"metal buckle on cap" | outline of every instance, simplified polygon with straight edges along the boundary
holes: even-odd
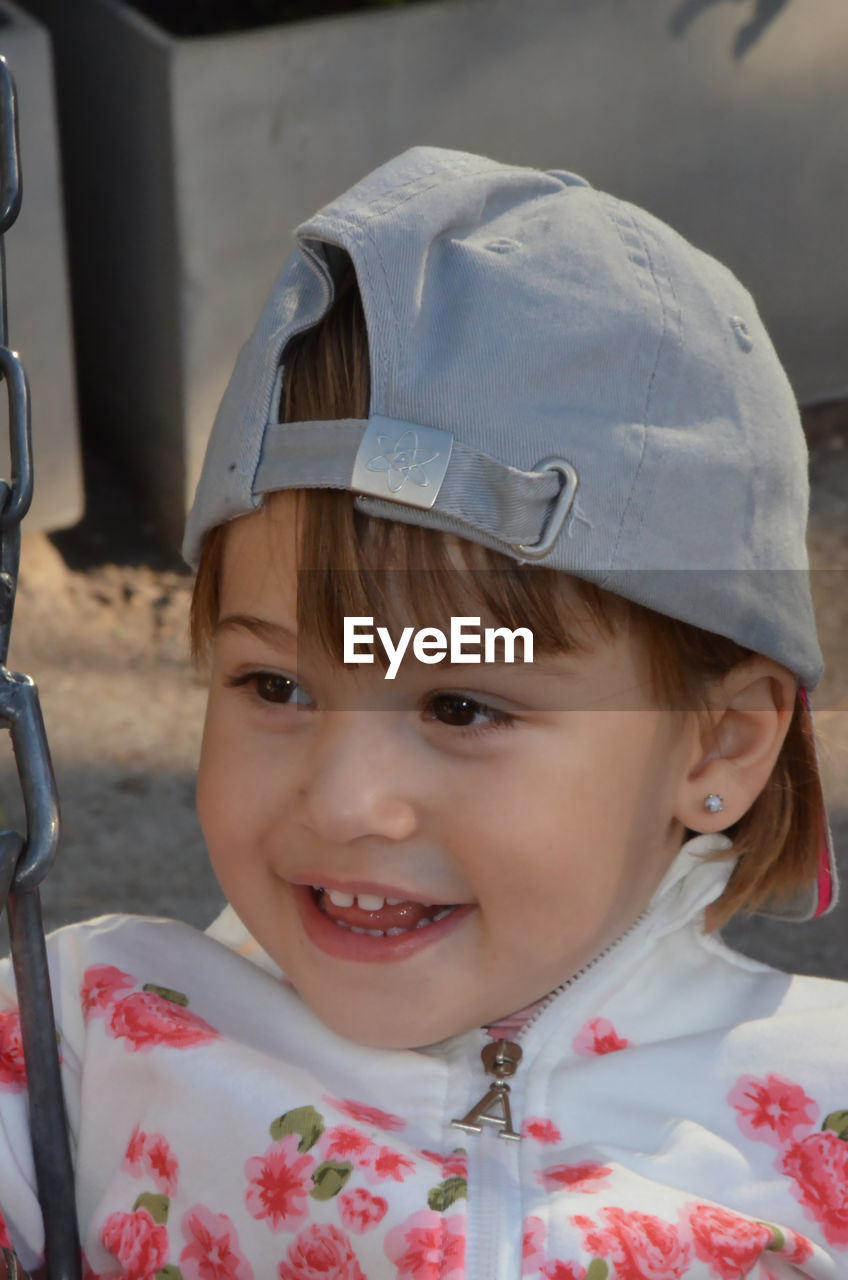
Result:
[[[423,509],[430,509],[434,505],[446,473],[453,445],[453,434],[439,429],[400,421],[375,415],[369,421],[356,453],[349,487],[357,492]]]
[[[535,472],[558,471],[563,477],[564,482],[542,535],[535,544],[512,544],[512,550],[524,560],[534,560],[543,558],[552,548],[562,528],[574,501],[578,485],[578,476],[576,470],[569,462],[557,457],[549,457],[539,462],[533,469]]]

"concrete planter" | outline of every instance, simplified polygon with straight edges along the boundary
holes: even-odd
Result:
[[[29,7],[51,25],[58,58],[81,382],[87,420],[97,421],[155,500],[163,525],[176,538],[215,408],[235,355],[289,246],[291,226],[349,183],[408,145],[423,142],[480,151],[510,161],[577,170],[599,185],[645,205],[732,266],[756,295],[802,401],[841,395],[848,387],[848,324],[842,279],[848,186],[843,123],[848,117],[848,6],[825,0],[787,0],[757,27],[744,7],[693,0],[450,0],[211,37],[174,39],[116,0],[29,0]]]
[[[33,504],[24,526],[28,531],[64,528],[79,519],[83,505],[66,259],[53,82],[49,40],[46,30],[14,5],[0,4],[0,53],[5,56],[17,85],[23,201],[20,215],[6,236],[9,342],[20,354],[31,385],[35,487]],[[5,389],[0,394],[0,475],[9,476],[9,460]]]

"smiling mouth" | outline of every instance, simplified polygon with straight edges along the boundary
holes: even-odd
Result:
[[[457,909],[458,904],[425,904],[408,900],[384,898],[369,894],[354,894],[312,886],[313,898],[322,913],[340,928],[353,933],[376,937],[394,937],[424,929],[444,919]]]

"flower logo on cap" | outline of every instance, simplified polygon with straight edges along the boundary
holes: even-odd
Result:
[[[365,465],[367,470],[374,472],[388,472],[387,483],[390,490],[394,493],[399,492],[408,480],[421,487],[428,487],[429,483],[424,467],[440,456],[438,452],[429,453],[418,447],[418,439],[415,431],[407,428],[397,440],[393,440],[388,436],[382,434],[378,435],[378,442],[383,452],[368,460]]]

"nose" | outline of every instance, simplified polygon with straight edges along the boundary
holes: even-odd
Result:
[[[371,710],[324,711],[321,727],[307,749],[303,761],[303,783],[300,790],[301,821],[320,839],[336,843],[347,843],[362,837],[381,837],[387,840],[400,841],[411,837],[417,826],[416,812],[409,786],[409,763],[389,713]]]

